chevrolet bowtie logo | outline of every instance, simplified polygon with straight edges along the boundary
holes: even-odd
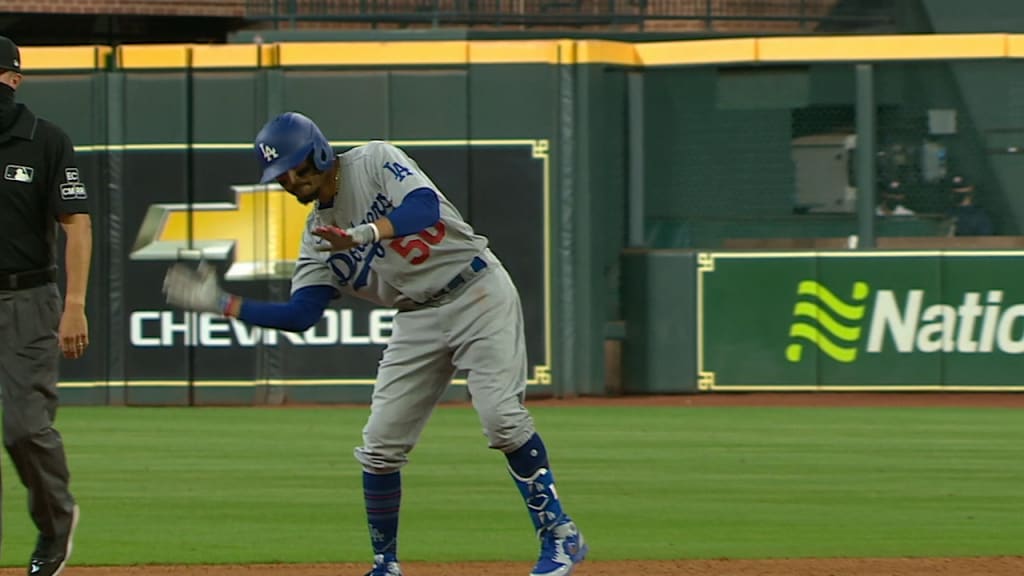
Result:
[[[229,280],[245,280],[290,277],[299,252],[301,237],[310,208],[302,205],[276,184],[233,186],[236,203],[155,204],[148,209],[131,252],[130,260],[177,260],[184,250],[200,251],[206,260],[233,261],[225,276]],[[192,239],[189,243],[190,227]]]

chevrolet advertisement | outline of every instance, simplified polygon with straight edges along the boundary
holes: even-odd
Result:
[[[188,149],[183,145],[145,145],[77,150],[82,177],[92,190],[108,190],[94,205],[95,248],[89,310],[93,344],[84,362],[62,364],[61,388],[100,388],[110,384],[123,385],[128,404],[133,390],[145,389],[161,403],[195,403],[197,389],[207,389],[207,402],[249,402],[249,394],[266,394],[265,389],[316,388],[321,399],[332,395],[323,391],[336,386],[372,385],[382,350],[387,344],[395,311],[345,296],[333,302],[318,324],[302,334],[252,327],[234,319],[182,311],[166,304],[161,290],[164,273],[173,262],[203,259],[217,266],[225,290],[250,298],[286,301],[308,209],[275,184],[258,185],[251,144],[239,143]],[[411,154],[478,232],[485,236],[516,282],[523,303],[531,384],[550,384],[551,287],[550,234],[550,171],[547,142],[543,140],[393,142]],[[359,143],[332,143],[338,153]]]

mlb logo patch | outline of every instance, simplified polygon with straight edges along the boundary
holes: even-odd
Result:
[[[34,176],[34,170],[32,167],[17,165],[6,165],[4,172],[4,176],[5,180],[26,183],[32,183]]]
[[[86,199],[87,197],[86,189],[84,185],[80,183],[67,183],[60,186],[61,199],[66,200],[79,200]]]

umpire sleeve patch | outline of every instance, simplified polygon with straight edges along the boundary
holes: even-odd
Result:
[[[84,184],[78,183],[69,183],[60,185],[61,200],[76,200],[87,199],[87,192]]]

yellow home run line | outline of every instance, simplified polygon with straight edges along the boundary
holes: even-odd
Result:
[[[634,43],[602,40],[512,40],[345,42],[287,42],[268,44],[195,45],[177,44],[104,46],[48,47],[22,47],[23,67],[29,71],[64,70],[104,70],[109,52],[115,51],[115,69],[127,70],[174,69],[248,69],[282,67],[307,67],[466,66],[484,64],[544,64],[553,65],[596,64],[632,66],[656,66],[796,62],[855,62],[1024,58],[1024,34],[940,34],[766,37]]]

